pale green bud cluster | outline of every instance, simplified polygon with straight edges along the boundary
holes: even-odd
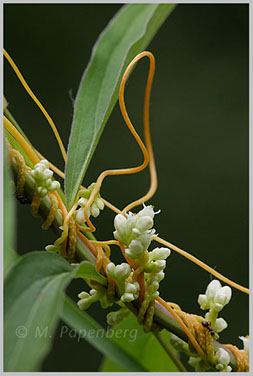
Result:
[[[84,225],[85,223],[84,210],[83,210],[87,203],[90,196],[95,185],[95,183],[92,183],[87,189],[83,189],[79,190],[78,196],[80,197],[78,204],[80,205],[80,209],[77,210],[76,217],[77,222],[81,225]],[[95,197],[94,201],[88,210],[88,216],[92,215],[93,217],[97,217],[100,213],[100,211],[104,209],[104,204],[99,193],[95,196]]]
[[[216,360],[217,363],[215,367],[218,371],[223,372],[231,372],[232,370],[231,366],[229,366],[230,358],[228,352],[222,348],[221,348],[216,352],[215,356]]]
[[[126,308],[122,308],[117,311],[108,313],[107,316],[107,321],[108,325],[112,325],[111,326],[119,324],[119,323],[129,315],[130,311]]]
[[[181,352],[185,352],[183,353],[189,354],[189,345],[184,341],[175,335],[171,333],[170,338],[170,344],[174,347],[176,351]]]
[[[138,282],[134,282],[126,281],[126,279],[130,276],[131,272],[131,268],[130,268],[129,264],[125,263],[120,264],[116,266],[115,265],[115,264],[111,262],[107,266],[106,270],[109,276],[117,282],[117,283],[121,298],[120,300],[125,303],[126,302],[130,302],[137,299],[139,294],[140,287]]]
[[[159,282],[164,279],[165,275],[163,271],[166,266],[166,258],[170,256],[171,251],[167,248],[162,247],[160,248],[155,248],[153,251],[149,252],[149,258],[144,270],[145,272],[145,280],[148,287],[150,297],[151,301],[159,296]]]
[[[126,213],[126,218],[123,214],[119,214],[115,217],[114,224],[116,231],[114,231],[114,237],[122,243],[127,246],[126,251],[125,249],[126,256],[132,259],[136,259],[140,257],[148,248],[152,240],[156,235],[154,229],[151,229],[153,225],[153,220],[155,213],[152,206],[145,206],[139,213],[135,214],[131,212]]]
[[[191,366],[195,369],[195,372],[204,372],[206,371],[211,367],[205,363],[202,359],[201,357],[196,357],[190,356],[188,363]]]
[[[224,307],[224,306],[228,304],[230,300],[232,295],[232,291],[230,287],[225,285],[223,288],[218,280],[213,280],[208,286],[206,290],[205,294],[200,294],[198,298],[198,303],[200,304],[200,308],[203,310],[209,309],[205,316],[206,320],[211,322],[211,326],[215,331],[219,333],[227,327],[226,321],[222,318],[217,318],[218,314]]]
[[[31,175],[32,175],[36,183],[36,189],[38,194],[43,197],[48,194],[49,191],[53,191],[58,189],[60,188],[60,184],[58,181],[52,180],[53,175],[53,171],[50,170],[48,161],[46,160],[41,160],[40,162],[35,165],[33,170],[31,171]]]
[[[89,308],[92,303],[99,301],[102,308],[106,308],[113,304],[113,303],[108,301],[106,291],[106,289],[98,289],[100,290],[91,289],[89,293],[85,292],[86,291],[81,292],[78,296],[80,299],[77,303],[77,304],[81,310],[85,310]]]

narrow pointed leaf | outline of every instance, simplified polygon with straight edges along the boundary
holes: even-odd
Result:
[[[62,291],[73,275],[74,271],[70,264],[57,254],[44,252],[33,252],[19,258],[8,274],[6,279],[4,293],[4,371],[21,372],[38,371],[41,362],[50,349],[53,335],[56,327],[59,313],[63,300],[63,296]]]
[[[61,315],[62,320],[66,322],[69,326],[78,331],[79,331],[80,335],[82,334],[83,339],[86,340],[99,351],[110,359],[117,364],[121,366],[128,371],[137,372],[147,372],[146,368],[127,351],[111,340],[111,335],[106,335],[106,330],[91,317],[85,312],[81,312],[78,308],[75,303],[71,301],[72,300],[65,296],[64,306]]]
[[[174,8],[174,4],[131,4],[123,7],[111,21],[107,27],[100,36],[94,47],[90,61],[87,68],[84,73],[75,102],[74,115],[70,139],[68,149],[68,159],[66,167],[65,191],[68,210],[73,205],[79,188],[89,164],[105,125],[117,100],[120,82],[121,78],[126,67],[134,57],[145,49],[168,15]]]
[[[15,261],[19,257],[15,250],[15,209],[13,193],[13,186],[11,180],[10,172],[8,166],[8,154],[6,145],[4,142],[4,247],[3,251],[4,255],[3,254],[4,260],[4,275],[6,276],[10,268]]]
[[[125,336],[114,336],[113,341],[123,348],[143,365],[145,365],[148,372],[177,372],[178,368],[173,362],[152,333],[145,333],[142,328],[138,323],[136,317],[131,314],[113,328],[115,333],[120,332],[129,334]],[[123,372],[128,370],[121,364],[119,365],[108,358],[105,358],[100,371],[105,372]],[[170,333],[165,330],[162,333],[165,339],[169,342]]]

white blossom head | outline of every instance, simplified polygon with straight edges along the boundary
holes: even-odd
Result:
[[[225,285],[223,288],[218,280],[213,280],[208,286],[206,290],[205,294],[200,294],[198,298],[198,303],[200,304],[200,308],[204,310],[209,309],[210,309],[214,310],[218,312],[222,310],[226,304],[228,304],[230,300],[232,295],[232,291],[230,287]]]

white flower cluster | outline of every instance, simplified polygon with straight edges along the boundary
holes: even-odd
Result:
[[[113,303],[108,301],[106,291],[106,289],[94,290],[96,289],[91,289],[89,293],[85,292],[86,291],[81,292],[78,296],[80,299],[77,303],[77,304],[81,310],[85,310],[89,308],[92,303],[99,301],[102,308],[106,308],[113,304]]]
[[[144,208],[136,214],[130,212],[125,214],[126,216],[119,214],[115,217],[114,225],[115,225],[114,237],[127,247],[125,251],[126,256],[134,260],[139,265],[145,263],[144,269],[145,275],[145,281],[150,300],[155,299],[159,294],[159,283],[164,277],[164,273],[163,271],[166,265],[166,259],[170,254],[170,250],[167,248],[156,248],[152,251],[148,253],[148,248],[153,238],[157,236],[154,229],[152,227],[154,223],[153,220],[155,214],[153,207],[144,205]],[[123,264],[116,266],[112,263],[107,266],[107,271],[111,278],[115,279],[120,286],[121,300],[124,302],[129,302],[138,298],[139,291],[139,284],[136,282],[125,281],[125,279],[131,276],[131,267],[127,264]],[[121,274],[124,267],[125,269],[125,273]],[[147,252],[144,258],[141,257]],[[124,280],[124,286],[122,281],[120,278]]]
[[[77,222],[81,225],[84,225],[85,223],[84,210],[83,210],[86,205],[94,187],[95,183],[93,183],[86,189],[81,189],[78,194],[80,198],[78,202],[81,208],[77,210],[76,217]],[[104,204],[99,193],[95,197],[94,201],[88,210],[88,216],[92,215],[93,217],[97,217],[100,213],[100,211],[104,209]]]
[[[226,321],[222,318],[217,318],[218,314],[224,307],[224,306],[228,304],[230,300],[232,295],[232,291],[230,287],[225,285],[223,288],[218,280],[213,280],[208,286],[206,290],[205,294],[200,294],[198,298],[198,302],[202,310],[206,310],[209,309],[205,316],[206,320],[210,322],[212,329],[219,333],[227,327]]]
[[[106,270],[109,276],[117,282],[118,287],[121,298],[120,300],[125,303],[125,302],[129,302],[137,299],[139,294],[140,287],[138,282],[134,282],[126,281],[126,280],[131,274],[131,269],[128,263],[123,263],[116,266],[115,265],[115,264],[111,262],[107,266]]]
[[[43,197],[50,191],[52,191],[56,190],[60,188],[60,183],[57,181],[52,180],[53,174],[53,170],[52,172],[49,168],[49,164],[47,160],[41,160],[40,162],[35,165],[33,170],[31,171],[31,175],[32,175],[36,183],[36,189],[39,195]]]
[[[210,322],[210,328],[217,332],[220,332],[226,328],[227,324],[225,320],[221,318],[217,318],[218,314],[230,300],[232,295],[231,288],[227,286],[222,287],[218,280],[213,280],[207,287],[205,294],[200,294],[198,298],[198,303],[200,304],[200,308],[204,310],[209,309],[209,312],[205,316],[206,320]],[[194,368],[196,372],[204,372],[210,369],[210,365],[206,364],[200,356],[191,356],[188,345],[175,335],[172,335],[170,341],[174,348],[178,351],[185,352],[189,357],[188,363]],[[212,357],[211,364],[215,367],[217,371],[226,372],[231,372],[232,370],[231,366],[229,366],[230,360],[229,352],[220,346],[219,350],[214,353]],[[239,337],[244,341],[244,350],[247,354],[247,338],[243,337]]]
[[[140,257],[145,251],[149,246],[152,240],[156,235],[154,229],[151,229],[153,225],[153,220],[155,213],[152,206],[145,206],[139,213],[135,214],[131,212],[126,213],[126,217],[121,214],[116,215],[114,222],[114,225],[116,230],[114,233],[114,237],[122,243],[127,246],[125,253],[126,253],[126,256],[132,259],[136,259]]]

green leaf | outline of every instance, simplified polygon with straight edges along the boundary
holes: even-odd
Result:
[[[99,283],[104,286],[107,286],[107,280],[105,277],[98,273],[94,265],[87,261],[83,261],[80,265],[76,270],[74,277],[75,278],[79,278],[97,281]]]
[[[102,132],[107,121],[117,100],[120,82],[125,68],[136,55],[144,50],[169,14],[175,8],[175,4],[131,4],[123,7],[111,21],[107,27],[100,36],[93,49],[90,61],[82,79],[75,102],[74,116],[68,150],[68,158],[66,167],[65,190],[67,206],[69,209],[73,206],[76,196]]]
[[[62,291],[73,275],[74,271],[70,264],[57,254],[44,252],[33,252],[19,258],[8,274],[5,284],[4,295],[4,371],[21,372],[37,371],[40,364],[50,349],[53,334],[57,324],[58,314],[63,301],[63,296]]]
[[[127,333],[127,329],[129,334],[125,336],[120,336],[119,338],[113,337],[113,341],[118,344],[121,348],[125,348],[127,352],[131,355],[143,365],[145,365],[148,372],[178,372],[178,369],[169,357],[165,350],[161,346],[155,337],[152,333],[145,333],[142,328],[138,323],[136,317],[131,313],[127,318],[113,328],[115,333],[122,331],[122,333]],[[100,370],[102,372],[122,372],[126,371],[125,367],[121,363],[121,367],[110,359],[106,358],[105,359]],[[170,333],[164,329],[162,333],[165,339],[169,342]]]
[[[4,273],[5,278],[10,268],[14,262],[18,258],[18,254],[15,251],[15,236],[16,232],[15,225],[15,211],[13,195],[13,188],[11,184],[10,173],[8,166],[8,155],[6,143],[4,141]]]
[[[64,302],[64,306],[61,315],[62,320],[66,322],[69,326],[78,331],[79,331],[80,337],[84,338],[87,341],[103,354],[111,359],[118,364],[121,364],[126,370],[136,372],[145,372],[147,371],[145,367],[140,365],[139,361],[134,359],[125,349],[119,346],[110,338],[112,333],[106,332],[106,330],[101,326],[92,318],[85,312],[81,312],[74,303],[70,299],[66,297]]]

